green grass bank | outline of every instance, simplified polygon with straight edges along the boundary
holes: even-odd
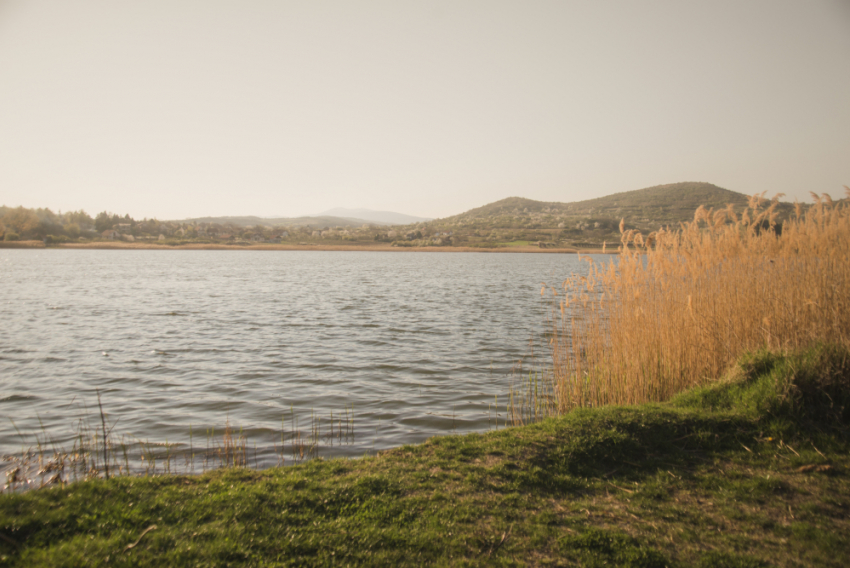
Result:
[[[820,346],[803,352],[788,354],[764,352],[743,357],[720,384],[684,393],[669,403],[581,410],[536,424],[481,434],[442,437],[359,460],[318,460],[299,466],[266,470],[223,469],[200,476],[123,477],[0,496],[0,566],[111,566],[494,565],[682,567],[845,566],[850,554],[850,356],[846,348]]]

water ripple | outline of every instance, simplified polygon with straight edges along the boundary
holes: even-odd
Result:
[[[227,420],[258,436],[258,459],[278,463],[269,449],[284,420],[313,413],[323,418],[352,408],[355,416],[355,444],[324,449],[322,455],[357,455],[391,446],[420,442],[433,435],[492,428],[496,411],[492,406],[498,396],[502,421],[511,368],[527,351],[529,338],[541,336],[547,308],[539,296],[540,281],[559,282],[584,266],[568,255],[336,252],[109,251],[0,249],[4,285],[0,293],[0,399],[5,413],[27,437],[45,432],[58,442],[71,439],[77,419],[97,406],[95,389],[100,389],[107,416],[120,420],[116,430],[155,442],[189,444],[189,431],[221,430]],[[19,451],[21,442],[8,419],[0,423],[0,453]]]

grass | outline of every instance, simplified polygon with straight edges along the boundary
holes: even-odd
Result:
[[[434,438],[422,445],[402,447],[360,460],[315,460],[298,466],[257,471],[231,467],[196,476],[124,477],[94,480],[0,497],[0,566],[126,566],[400,565],[703,566],[843,566],[850,553],[850,441],[846,401],[850,392],[850,352],[845,347],[824,345],[797,352],[762,351],[742,357],[721,382],[684,393],[668,402],[578,410],[526,426],[479,434]]]

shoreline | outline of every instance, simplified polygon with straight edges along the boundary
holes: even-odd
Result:
[[[796,378],[846,368],[846,349],[825,359],[812,356],[816,351],[762,355],[775,364],[767,367],[739,359],[727,380],[686,391],[666,402],[586,408],[529,424],[482,433],[433,437],[420,444],[399,446],[362,459],[316,459],[297,465],[259,470],[228,466],[198,475],[167,473],[145,476],[100,475],[85,480],[0,496],[0,563],[11,566],[123,565],[338,566],[504,565],[663,566],[842,566],[850,550],[846,512],[850,504],[850,457],[845,418],[824,412],[826,402],[810,397],[817,389]],[[783,393],[792,385],[809,393],[789,405]]]
[[[414,252],[425,253],[442,252],[465,253],[537,253],[560,254],[616,254],[616,248],[608,248],[605,252],[600,248],[541,248],[534,246],[499,247],[487,248],[482,247],[444,246],[414,247],[393,247],[388,244],[362,245],[322,244],[273,244],[237,245],[206,243],[171,245],[148,243],[108,242],[74,243],[60,243],[47,246],[42,241],[15,241],[11,242],[0,242],[0,248],[29,249],[79,249],[102,250],[239,250],[262,251],[355,251],[378,252]]]

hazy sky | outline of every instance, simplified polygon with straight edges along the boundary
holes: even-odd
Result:
[[[209,215],[298,216],[337,207],[365,207],[440,218],[513,195],[548,201],[574,201],[676,181],[706,181],[743,193],[766,191],[806,199],[810,190],[839,196],[850,182],[850,0],[617,1],[379,1],[0,0],[0,204],[111,212],[164,219]]]

